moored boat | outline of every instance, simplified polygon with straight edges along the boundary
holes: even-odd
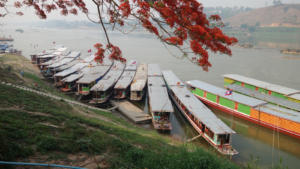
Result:
[[[92,55],[83,59],[76,59],[76,64],[66,69],[55,74],[54,75],[54,81],[56,86],[58,87],[62,86],[63,82],[61,80],[70,75],[74,73],[76,73],[84,68],[89,65],[89,63],[93,61],[94,55]]]
[[[89,103],[92,104],[99,104],[104,103],[109,99],[113,92],[113,88],[116,83],[124,71],[125,65],[124,63],[118,61],[114,61],[112,67],[106,75],[100,80],[91,88],[92,98]]]
[[[231,144],[232,134],[236,133],[231,129],[224,123],[209,109],[187,89],[183,82],[171,71],[163,71],[163,75],[166,82],[169,94],[173,101],[180,111],[193,127],[205,140],[222,154],[227,155],[234,155],[238,153],[235,149],[232,148]]]
[[[233,92],[231,94],[227,92],[227,90],[217,87],[201,81],[193,80],[186,83],[192,93],[205,103],[213,107],[222,111],[233,115],[240,118],[253,122],[263,126],[283,133],[300,139],[300,113],[295,111],[274,105],[262,100],[257,99],[252,97]]]
[[[174,113],[174,110],[168,94],[167,90],[159,65],[155,64],[148,64],[148,87],[148,96],[149,110],[152,116],[152,122],[155,129],[162,131],[168,131],[172,130],[172,126],[170,120],[171,113]]]
[[[148,68],[147,64],[140,64],[137,69],[136,73],[132,82],[130,86],[130,100],[137,101],[142,100],[142,99],[145,94],[145,88],[147,81],[147,76]]]
[[[69,55],[66,56],[62,59],[54,63],[47,66],[47,70],[44,72],[44,76],[52,78],[54,73],[55,73],[55,69],[59,69],[58,68],[67,64],[73,61],[80,56],[81,52],[76,51],[72,51]]]
[[[101,63],[92,62],[94,63],[92,64],[91,64],[85,69],[87,69],[82,77],[76,82],[77,84],[77,94],[79,95],[86,96],[90,94],[90,88],[96,84],[99,80],[103,78],[103,77],[110,69],[113,63],[111,60],[104,58],[103,62]]]
[[[114,87],[114,98],[117,99],[123,99],[127,97],[125,96],[128,96],[130,89],[130,85],[133,80],[134,77],[136,72],[137,66],[137,62],[133,60],[129,61],[127,62],[129,63],[127,63],[123,73],[120,78],[117,82],[115,86]]]
[[[235,85],[243,87],[252,90],[257,91],[263,94],[278,98],[287,100],[292,102],[296,102],[299,107],[300,99],[300,90],[297,90],[278,85],[258,80],[240,75],[236,74],[227,74],[222,76],[224,76],[224,85],[225,87],[229,85]],[[279,104],[279,105],[288,107],[290,105],[295,107],[295,104],[288,104],[287,101],[283,104],[280,104],[280,100],[278,103],[276,102],[275,104]],[[289,108],[293,109],[294,108],[290,107]],[[271,102],[273,101],[268,101]]]

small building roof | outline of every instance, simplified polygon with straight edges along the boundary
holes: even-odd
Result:
[[[257,99],[234,92],[230,95],[225,95],[226,91],[225,89],[217,87],[213,85],[197,80],[190,80],[192,81],[187,81],[186,84],[191,86],[197,88],[204,90],[213,94],[218,95],[224,98],[241,103],[249,106],[254,107],[261,105],[268,103],[267,102]]]
[[[125,66],[126,65],[120,62],[115,61],[110,70],[106,75],[91,88],[91,91],[105,91],[111,87],[117,82],[124,70]]]
[[[258,109],[263,112],[276,116],[290,120],[295,122],[300,123],[300,113],[289,109],[284,108],[270,104],[265,104],[267,105],[260,106]]]
[[[77,80],[83,76],[85,74],[81,73],[77,73],[70,75],[66,77],[63,79],[62,78],[62,82],[69,83],[73,82]]]
[[[167,89],[166,87],[154,86],[148,86],[149,105],[151,111],[154,112],[170,112],[170,113],[174,112],[174,110],[168,94]]]
[[[163,74],[163,76],[168,86],[184,86],[184,83],[173,73],[174,72],[170,70],[166,70],[162,72]]]
[[[278,85],[265,82],[251,78],[236,74],[225,74],[227,75],[223,75],[223,77],[232,79],[238,81],[242,82],[255,86],[266,89],[272,91],[280,93],[286,95],[294,94],[295,93],[300,92],[300,91],[293,89]]]
[[[114,88],[117,89],[126,89],[131,83],[134,77],[136,72],[131,70],[127,71],[129,70],[125,70],[117,82]]]
[[[162,76],[162,73],[159,65],[157,64],[148,64],[148,77],[151,76]]]
[[[138,64],[136,60],[129,60],[131,61],[127,61],[126,66],[124,70],[127,71],[136,71],[137,70],[137,66]]]
[[[213,133],[218,134],[231,134],[236,133],[223,122],[208,108],[198,99],[184,86],[171,86],[170,88],[183,105],[200,121],[206,125]]]
[[[131,85],[131,89],[129,90],[134,91],[142,91],[144,88],[147,82],[147,75],[148,69],[147,64],[140,64],[138,67],[135,75]]]

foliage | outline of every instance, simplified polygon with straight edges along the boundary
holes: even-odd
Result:
[[[37,15],[42,19],[47,19],[47,14],[53,11],[60,11],[61,15],[66,15],[70,14],[77,15],[78,10],[86,14],[91,21],[101,25],[106,35],[107,44],[103,49],[102,44],[98,43],[95,61],[102,61],[104,51],[108,50],[111,52],[109,57],[116,60],[125,61],[127,60],[123,58],[121,50],[110,42],[104,23],[105,16],[108,16],[109,24],[113,25],[113,29],[118,25],[121,29],[129,20],[133,19],[137,20],[143,27],[154,35],[164,43],[170,45],[177,47],[183,54],[184,57],[189,52],[193,53],[196,56],[187,58],[201,66],[204,70],[208,70],[211,65],[208,59],[209,58],[208,51],[224,53],[225,54],[232,55],[229,46],[237,42],[236,38],[226,36],[220,28],[225,24],[223,24],[219,15],[212,15],[209,17],[203,12],[203,5],[196,0],[149,0],[145,1],[141,0],[92,0],[92,3],[97,11],[98,16],[98,20],[92,20],[89,16],[89,10],[93,10],[87,8],[88,0],[45,0],[41,1],[23,0],[19,0],[14,3],[15,8],[20,8],[25,6],[34,8]],[[6,1],[0,1],[0,7],[7,9],[6,8]],[[22,12],[17,12],[18,15],[22,15]]]

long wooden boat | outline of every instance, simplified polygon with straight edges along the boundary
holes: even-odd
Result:
[[[63,86],[59,89],[63,92],[69,92],[76,91],[77,86],[76,81],[80,79],[84,74],[84,70],[88,70],[84,68],[84,69],[76,73],[70,75],[61,80],[62,85],[60,86]]]
[[[66,69],[55,74],[54,74],[53,78],[54,77],[55,86],[59,87],[62,86],[63,83],[62,80],[63,79],[68,76],[72,74],[76,73],[84,68],[90,64],[90,62],[92,62],[95,56],[93,55],[90,56],[83,59],[76,59],[76,64]]]
[[[82,77],[76,82],[77,84],[77,93],[75,94],[79,95],[86,96],[90,94],[90,90],[97,82],[103,78],[105,74],[109,71],[112,66],[113,62],[110,59],[104,58],[103,62],[101,64],[99,63],[94,62],[87,67],[87,69]]]
[[[100,80],[91,88],[92,98],[89,103],[92,104],[99,104],[104,103],[109,99],[113,92],[113,88],[116,83],[124,71],[125,65],[124,63],[118,61],[114,61],[113,65],[109,72]]]
[[[127,97],[125,96],[128,96],[130,88],[130,85],[133,80],[134,77],[136,72],[137,66],[137,62],[134,60],[130,60],[132,61],[128,61],[128,63],[127,63],[123,73],[120,78],[117,82],[115,86],[114,87],[114,92],[113,94],[115,99],[123,99]]]
[[[140,64],[137,69],[136,73],[130,87],[130,100],[137,101],[142,100],[142,99],[146,92],[145,93],[145,89],[147,81],[148,65],[146,64]]]
[[[224,123],[209,109],[189,91],[182,81],[171,71],[163,71],[163,75],[166,82],[168,88],[169,94],[173,101],[180,111],[194,128],[205,140],[222,154],[225,155],[234,155],[239,153],[236,150],[232,148],[231,144],[232,134],[236,133],[231,129]]]
[[[169,98],[166,86],[160,68],[157,64],[148,64],[148,97],[149,109],[152,116],[152,122],[155,129],[162,131],[168,131],[172,130],[172,126],[170,121],[171,113],[175,113],[171,102]]]
[[[300,113],[292,110],[277,106],[276,106],[265,101],[244,95],[234,92],[230,95],[226,94],[226,90],[209,84],[201,81],[194,80],[186,82],[186,83],[192,93],[205,103],[213,107],[235,116],[258,124],[271,129],[300,139]]]
[[[234,74],[227,74],[222,76],[224,76],[224,84],[225,88],[228,85],[233,84],[241,86],[249,89],[258,91],[265,94],[283,99],[291,101],[298,103],[300,103],[300,91],[282,86],[265,82],[251,78],[240,75]]]

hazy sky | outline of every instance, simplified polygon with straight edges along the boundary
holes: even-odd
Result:
[[[199,2],[203,3],[204,7],[214,7],[218,6],[227,7],[235,7],[235,6],[239,7],[243,6],[244,7],[258,8],[272,5],[273,0],[199,0]],[[16,16],[13,14],[7,16],[7,17],[0,19],[0,22],[4,23],[7,22],[19,22],[26,21],[24,22],[33,21],[40,21],[40,20],[35,14],[34,16],[34,11],[31,7],[30,9],[22,9],[25,14],[25,15],[21,17],[20,16]],[[86,20],[86,17],[82,14],[78,16],[70,16],[66,17],[62,16],[56,12],[54,12],[55,14],[48,15],[48,20],[58,19],[75,20]],[[300,3],[300,0],[281,0],[281,2],[286,3]],[[11,14],[15,12],[15,8],[11,9]],[[9,1],[11,4],[15,1]],[[88,2],[90,1],[85,1]]]

